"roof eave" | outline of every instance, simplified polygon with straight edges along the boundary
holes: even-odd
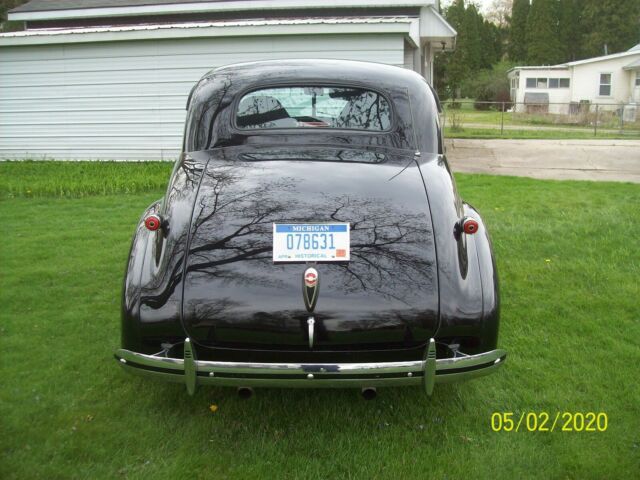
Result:
[[[568,62],[567,65],[571,67],[577,66],[585,64],[616,59],[634,55],[640,55],[640,51],[632,50],[622,52],[605,56],[595,57],[588,59],[580,60],[572,62]]]
[[[412,21],[369,21],[365,22],[339,21],[332,23],[322,20],[314,21],[305,21],[284,23],[276,21],[219,22],[201,25],[191,24],[161,25],[126,27],[105,27],[61,30],[25,31],[0,34],[0,47],[48,44],[66,44],[77,43],[182,38],[222,37],[245,36],[250,28],[252,36],[269,35],[311,35],[369,33],[384,34],[403,34],[410,38],[412,26]]]
[[[233,12],[264,10],[307,9],[362,8],[389,7],[389,0],[324,0],[320,2],[308,2],[308,0],[262,0],[240,1],[231,0],[222,2],[203,2],[168,4],[119,7],[105,7],[79,8],[62,10],[21,11],[17,8],[8,12],[8,21],[30,21],[114,17],[154,15],[214,12]],[[399,0],[393,3],[393,7],[423,7],[435,4],[435,0]]]
[[[561,70],[570,68],[568,64],[557,64],[559,65],[541,66],[517,66],[513,67],[506,72],[510,73],[517,70]]]

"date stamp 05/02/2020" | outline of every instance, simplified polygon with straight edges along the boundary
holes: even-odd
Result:
[[[509,412],[496,412],[491,415],[491,429],[495,432],[552,432],[556,431],[565,432],[603,432],[607,430],[608,426],[608,417],[606,413],[602,412],[560,412],[550,413],[543,411],[538,412],[523,412],[519,413]]]

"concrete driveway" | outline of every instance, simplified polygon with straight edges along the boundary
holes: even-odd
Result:
[[[615,181],[640,183],[640,141],[632,140],[482,140],[451,139],[446,141],[446,155],[455,172],[478,173],[532,177],[541,179]]]

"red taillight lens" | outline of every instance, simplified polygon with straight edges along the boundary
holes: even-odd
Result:
[[[479,227],[479,225],[477,221],[473,219],[469,218],[465,218],[463,222],[463,232],[469,235],[474,234],[478,231]]]
[[[159,216],[157,215],[150,215],[145,218],[144,222],[147,229],[151,231],[155,231],[159,229],[161,226],[161,220]]]

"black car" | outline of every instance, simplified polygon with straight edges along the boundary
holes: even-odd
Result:
[[[183,152],[174,167],[165,196],[145,210],[134,236],[124,284],[122,308],[122,347],[114,355],[127,371],[164,380],[185,383],[189,394],[199,385],[235,386],[248,393],[255,386],[302,387],[359,387],[371,395],[377,386],[421,385],[430,395],[436,383],[472,378],[495,371],[505,361],[506,351],[498,349],[499,305],[497,274],[488,233],[477,211],[460,199],[444,153],[438,98],[424,79],[412,71],[379,64],[324,59],[243,63],[215,69],[203,77],[192,90],[188,100]]]

